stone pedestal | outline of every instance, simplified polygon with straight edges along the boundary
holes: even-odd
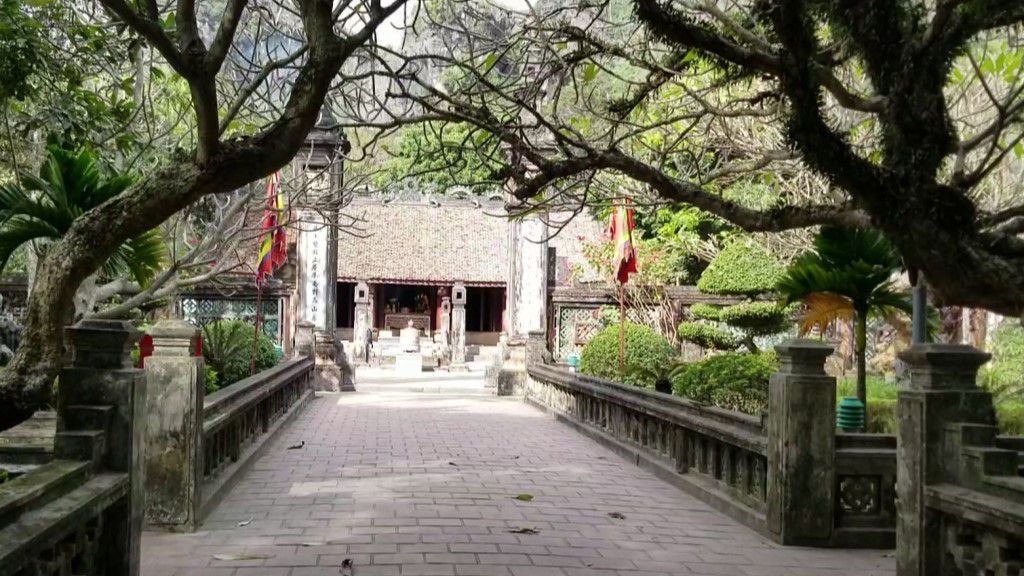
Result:
[[[824,362],[834,349],[817,341],[791,340],[777,346],[781,369],[770,377],[768,419],[768,452],[767,521],[769,529],[781,543],[788,545],[828,546],[834,521],[835,491],[835,412],[836,380],[824,372]]]
[[[548,230],[546,217],[532,216],[514,220],[510,225],[510,254],[506,309],[507,329],[510,341],[515,342],[525,341],[530,331],[546,329],[547,323],[546,317],[548,288]]]
[[[451,335],[451,370],[455,371],[466,370],[466,313],[465,309],[466,303],[466,287],[462,284],[456,284],[452,289]]]
[[[54,449],[56,458],[86,459],[98,453],[76,440],[75,432],[106,428],[101,467],[129,475],[129,492],[122,500],[106,512],[100,548],[106,552],[97,559],[102,565],[94,567],[96,573],[124,576],[138,574],[140,569],[140,542],[144,511],[144,484],[143,480],[146,395],[146,381],[144,371],[133,366],[130,353],[140,335],[127,321],[85,320],[67,329],[67,340],[73,351],[73,361],[61,371],[57,407],[58,418]],[[91,453],[80,453],[84,447]]]
[[[944,344],[917,344],[901,354],[911,373],[909,387],[901,390],[898,399],[897,498],[897,570],[898,576],[929,576],[942,574],[942,534],[938,519],[927,515],[925,496],[926,486],[945,483],[970,484],[959,477],[958,462],[962,447],[956,435],[947,433],[947,425],[964,424],[991,427],[997,423],[990,395],[976,388],[977,371],[991,356],[968,346]]]
[[[352,370],[343,350],[338,344],[335,332],[316,331],[315,336],[315,350],[314,389],[318,391],[355,391],[352,377]]]
[[[300,356],[311,357],[314,353],[315,340],[314,335],[314,327],[313,323],[306,321],[301,321],[297,323],[296,332],[296,353]]]
[[[422,372],[423,368],[423,355],[417,352],[399,352],[395,358],[395,368],[396,372],[404,374],[417,374]]]
[[[191,356],[200,332],[185,320],[172,319],[159,322],[150,331],[154,345],[154,352],[146,361],[147,400],[146,407],[146,520],[148,525],[170,529],[194,530],[199,521],[204,387],[204,359],[200,356]]]

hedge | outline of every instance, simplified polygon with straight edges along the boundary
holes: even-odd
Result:
[[[714,325],[701,322],[683,322],[677,328],[677,334],[679,338],[705,349],[722,350],[735,350],[739,345],[739,339],[732,334]]]
[[[619,372],[619,325],[612,325],[607,327],[593,337],[584,347],[580,357],[579,368],[581,373],[649,389],[656,389],[659,381],[665,379],[665,375],[677,354],[676,350],[667,339],[645,326],[627,322],[625,326],[625,375],[621,379]]]
[[[759,414],[767,409],[768,397],[768,381],[771,374],[778,369],[778,361],[774,351],[760,353],[725,353],[716,355],[688,365],[685,369],[677,371],[673,379],[673,393],[701,403],[751,414]]]
[[[696,286],[701,292],[712,294],[753,296],[772,291],[785,272],[784,267],[761,245],[751,239],[737,239],[728,244],[711,262],[698,281]]]

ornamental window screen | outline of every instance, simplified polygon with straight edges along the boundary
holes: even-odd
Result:
[[[238,319],[251,323],[255,322],[256,299],[236,299],[193,297],[180,298],[178,306],[180,315],[197,327],[202,328],[213,322],[224,319]],[[261,320],[262,330],[276,343],[282,343],[282,317],[283,303],[281,298],[264,298],[261,302],[262,313]]]

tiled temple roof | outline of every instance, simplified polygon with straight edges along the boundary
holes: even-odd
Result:
[[[338,280],[400,283],[452,283],[458,281],[473,285],[496,285],[505,283],[508,269],[509,225],[500,203],[468,200],[445,201],[440,204],[425,198],[400,198],[385,204],[380,199],[355,201],[343,210],[342,215],[364,219],[356,225],[359,236],[339,232],[338,263]]]

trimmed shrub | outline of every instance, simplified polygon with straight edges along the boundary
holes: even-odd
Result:
[[[677,334],[679,338],[705,349],[729,351],[734,350],[739,346],[739,341],[734,335],[714,325],[701,322],[684,322],[677,327]]]
[[[664,380],[677,351],[667,339],[645,326],[627,322],[625,326],[625,374],[622,380],[626,384],[649,389],[656,389],[659,381]],[[581,373],[614,381],[620,381],[618,362],[619,348],[619,325],[612,325],[607,327],[593,337],[584,347],[580,357],[579,369]]]
[[[701,303],[697,303],[690,306],[688,309],[689,314],[695,318],[715,321],[719,321],[721,316],[722,307],[710,304]]]
[[[774,302],[746,302],[722,308],[719,316],[720,320],[728,325],[742,330],[748,334],[754,336],[769,335],[784,331],[788,322],[788,316],[786,308]]]
[[[701,403],[751,414],[759,414],[767,409],[769,376],[778,368],[778,361],[774,351],[760,353],[722,353],[691,364],[684,369],[678,370],[674,373],[672,393]]]
[[[218,374],[217,383],[219,388],[223,388],[249,376],[253,349],[254,325],[240,320],[220,320],[204,326],[202,337],[202,352],[207,363]],[[275,365],[279,358],[277,350],[269,336],[261,332],[256,345],[256,368],[257,372],[267,369]]]
[[[697,282],[697,288],[703,293],[753,297],[759,294],[773,291],[785,272],[784,267],[761,245],[751,239],[738,239],[729,243],[712,261]]]
[[[1018,436],[1024,435],[1024,402],[1018,401],[1006,401],[997,403],[996,408],[1000,432],[1005,435]]]

